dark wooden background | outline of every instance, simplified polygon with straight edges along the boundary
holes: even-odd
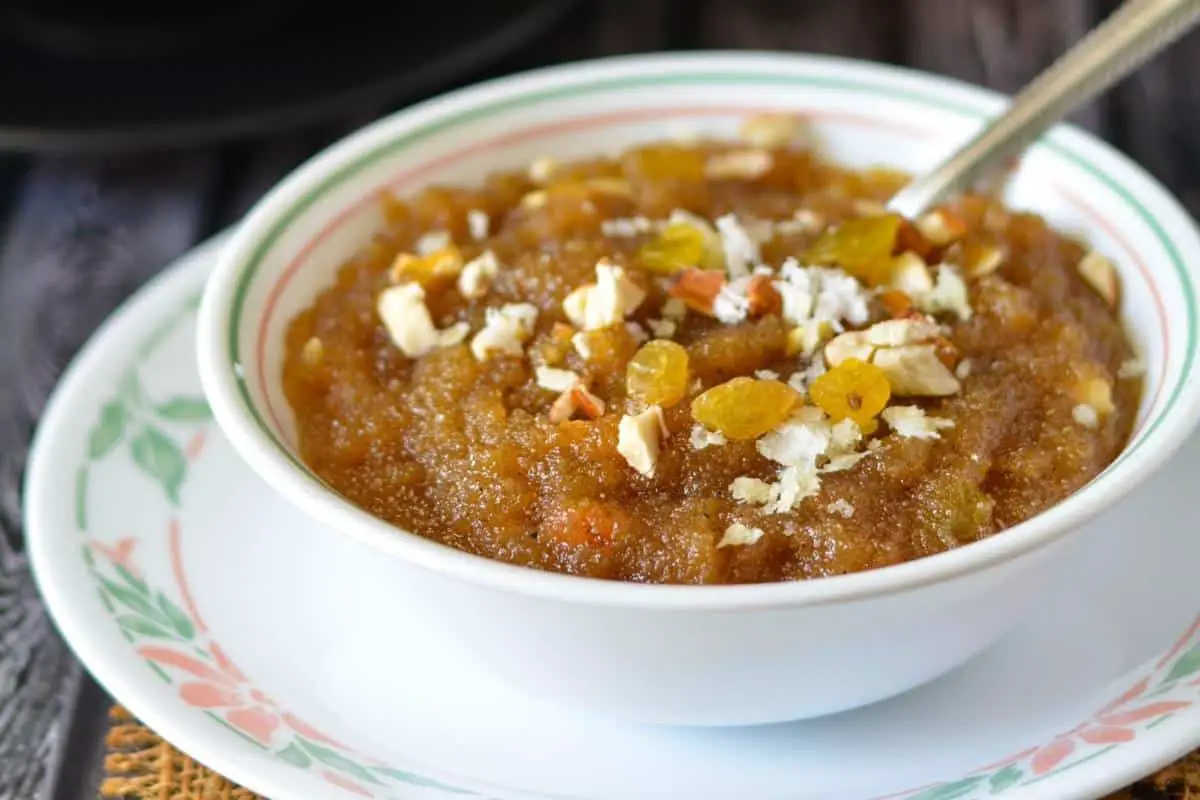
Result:
[[[234,222],[267,187],[303,158],[363,122],[413,99],[399,99],[317,127],[181,151],[105,156],[0,156],[0,799],[95,797],[106,696],[86,678],[51,626],[36,596],[22,551],[20,482],[30,434],[61,369],[112,308],[168,263],[207,236]],[[915,66],[1006,91],[1016,90],[1116,5],[1102,0],[595,0],[582,4],[556,32],[489,71],[497,73],[535,65],[617,53],[694,48],[750,48],[831,53]],[[1075,119],[1120,146],[1175,191],[1195,214],[1200,204],[1200,42],[1194,34]]]

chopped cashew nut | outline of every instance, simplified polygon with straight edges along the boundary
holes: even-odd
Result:
[[[743,149],[714,154],[707,159],[705,166],[705,177],[716,180],[729,179],[756,179],[768,172],[772,165],[771,153],[761,149]]]
[[[945,396],[957,393],[962,387],[953,372],[939,359],[934,345],[905,345],[899,347],[881,348],[875,352],[872,363],[883,371],[894,395],[903,396]]]
[[[555,392],[566,392],[580,381],[580,377],[573,371],[544,366],[538,366],[535,372],[537,385],[541,388]]]
[[[480,241],[487,238],[490,226],[490,219],[488,214],[481,210],[473,209],[468,211],[466,216],[469,234],[473,240]]]
[[[414,246],[417,255],[426,256],[447,248],[453,243],[450,234],[445,231],[432,231],[424,234],[418,238]]]
[[[827,506],[827,509],[830,513],[835,514],[847,519],[853,517],[855,510],[854,506],[843,498],[838,498]]]
[[[941,210],[935,210],[919,217],[914,223],[919,232],[935,246],[945,246],[961,238],[967,231],[965,223],[949,212]]]
[[[967,287],[957,270],[945,263],[939,267],[935,284],[931,291],[918,295],[914,295],[914,299],[921,310],[930,313],[950,312],[956,314],[960,320],[969,320],[973,314],[969,303]]]
[[[934,284],[932,276],[925,261],[918,255],[910,251],[906,251],[895,259],[892,271],[890,285],[894,288],[905,293],[910,297],[915,298],[933,290]]]
[[[772,485],[759,479],[745,476],[735,478],[730,487],[731,495],[735,501],[764,505],[772,501],[774,497]]]
[[[323,360],[324,354],[324,348],[322,340],[319,337],[313,336],[305,342],[301,352],[301,360],[307,366],[312,367],[319,366]]]
[[[1073,408],[1072,415],[1075,422],[1081,426],[1090,430],[1095,430],[1099,428],[1099,415],[1094,407],[1082,403],[1077,405]]]
[[[377,300],[377,312],[392,341],[407,357],[416,358],[436,349],[456,345],[462,342],[469,331],[467,322],[458,322],[443,330],[436,329],[424,301],[424,290],[419,284],[409,283],[389,287],[381,292]]]
[[[498,309],[489,307],[485,313],[485,326],[471,341],[471,349],[477,360],[483,361],[496,354],[519,356],[523,355],[523,345],[531,336],[538,312],[536,307],[530,304],[506,304]]]
[[[1077,268],[1081,276],[1090,287],[1095,291],[1111,306],[1117,306],[1119,288],[1117,272],[1113,264],[1109,259],[1097,252],[1091,251],[1082,258],[1078,264]]]
[[[563,302],[563,308],[566,315],[576,326],[585,330],[595,330],[623,322],[626,316],[637,308],[645,298],[645,292],[635,283],[628,278],[622,268],[611,264],[605,258],[596,264],[597,282],[579,288],[570,293]]]
[[[755,544],[764,534],[763,530],[735,522],[726,529],[721,539],[716,545],[718,549],[730,546],[741,546]]]
[[[617,450],[634,470],[646,477],[653,477],[661,449],[661,442],[666,434],[662,410],[659,406],[653,405],[639,414],[623,416],[619,422]]]
[[[531,164],[528,171],[529,178],[536,183],[541,184],[545,184],[551,179],[554,173],[559,167],[559,163],[555,158],[548,156],[542,156],[535,159]]]
[[[468,299],[478,299],[486,295],[492,281],[499,272],[499,264],[495,255],[490,249],[465,264],[458,278],[458,288],[461,295]]]
[[[672,338],[676,334],[678,323],[672,319],[648,319],[647,324],[655,338],[668,339]]]

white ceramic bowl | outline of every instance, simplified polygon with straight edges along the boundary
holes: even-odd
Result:
[[[710,587],[632,585],[545,573],[468,555],[391,526],[354,507],[307,472],[295,454],[293,422],[279,384],[286,325],[383,221],[372,197],[385,186],[409,192],[429,182],[474,182],[492,170],[523,166],[540,154],[568,158],[620,149],[641,141],[693,131],[731,136],[746,115],[771,108],[810,115],[828,156],[859,167],[882,163],[914,171],[929,165],[1003,105],[998,96],[948,80],[868,63],[804,56],[711,53],[613,59],[534,72],[462,90],[395,114],[352,135],[303,165],[262,200],[236,231],[208,285],[201,311],[198,349],[204,387],[219,423],[240,454],[269,484],[332,531],[376,550],[394,573],[394,594],[360,610],[385,634],[391,603],[420,602],[431,620],[498,677],[534,695],[628,718],[658,722],[707,725],[760,723],[827,714],[892,696],[942,674],[989,646],[1016,622],[1071,551],[1065,540],[1163,463],[1195,426],[1200,396],[1192,369],[1197,349],[1196,300],[1191,275],[1200,240],[1190,218],[1152,178],[1108,146],[1075,129],[1057,129],[1030,152],[1011,186],[1009,204],[1041,212],[1062,228],[1080,233],[1117,262],[1124,282],[1123,312],[1150,368],[1136,435],[1123,455],[1089,486],[1037,518],[978,544],[887,569],[806,582]]]

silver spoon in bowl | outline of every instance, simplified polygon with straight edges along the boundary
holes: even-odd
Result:
[[[1049,127],[1105,90],[1177,40],[1200,20],[1200,0],[1128,0],[1015,96],[1009,108],[953,154],[900,190],[887,204],[887,209],[912,219],[954,194],[969,188],[986,175],[1019,154]]]

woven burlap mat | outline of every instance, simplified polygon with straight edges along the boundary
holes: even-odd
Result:
[[[110,711],[111,725],[106,741],[107,751],[104,764],[104,778],[100,791],[101,797],[125,800],[258,800],[259,796],[230,782],[175,749],[119,706]],[[1106,800],[1200,800],[1200,750],[1130,788],[1109,796]]]

